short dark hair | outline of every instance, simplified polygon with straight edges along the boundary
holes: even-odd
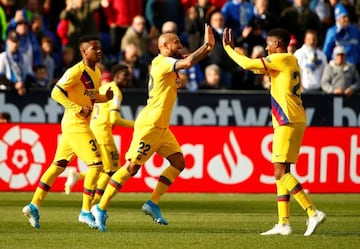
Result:
[[[35,65],[33,68],[34,73],[35,72],[41,69],[46,69],[47,71],[47,68],[45,64],[37,64],[39,65]]]
[[[82,36],[79,40],[78,46],[79,44],[79,46],[84,43],[86,43],[90,41],[98,41],[100,40],[98,36],[94,35],[84,35],[86,36]]]
[[[14,30],[9,30],[7,33],[6,39],[8,39],[14,42],[18,42],[20,38],[19,37],[18,33]]]
[[[275,28],[277,29],[272,29],[268,32],[267,36],[270,37],[276,37],[280,39],[284,44],[285,47],[287,47],[290,41],[290,34],[286,29],[280,28]]]
[[[118,72],[125,71],[129,71],[129,67],[127,65],[121,64],[118,64],[114,65],[111,69],[111,77],[113,78]]]

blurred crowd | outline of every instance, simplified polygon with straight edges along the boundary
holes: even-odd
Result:
[[[99,36],[103,49],[103,58],[99,66],[102,71],[102,81],[106,82],[111,80],[110,73],[111,67],[120,63],[129,65],[132,75],[130,88],[147,88],[148,68],[153,58],[158,54],[157,39],[161,33],[172,32],[178,34],[183,46],[180,56],[185,56],[201,45],[204,26],[206,22],[213,28],[216,41],[213,51],[203,60],[191,68],[180,72],[181,86],[184,90],[195,92],[201,89],[267,90],[271,85],[268,75],[259,75],[243,70],[226,55],[222,45],[222,33],[225,27],[232,28],[235,38],[237,51],[252,58],[266,57],[266,34],[270,29],[281,27],[292,33],[288,51],[297,57],[300,67],[303,92],[321,91],[326,93],[351,95],[360,89],[360,0],[0,0],[0,90],[13,89],[21,96],[34,89],[50,89],[68,68],[80,60],[77,42],[80,36],[93,34]]]

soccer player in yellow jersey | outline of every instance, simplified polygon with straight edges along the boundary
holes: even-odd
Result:
[[[182,48],[179,37],[175,34],[171,33],[162,34],[158,39],[159,55],[153,59],[149,75],[147,104],[139,114],[135,121],[133,136],[130,146],[125,156],[126,162],[111,178],[99,203],[91,209],[96,221],[99,231],[106,231],[106,211],[111,200],[130,177],[135,175],[139,169],[155,152],[167,159],[170,164],[160,175],[158,183],[153,191],[149,200],[142,206],[142,210],[145,214],[150,215],[155,222],[159,224],[167,225],[169,223],[162,217],[159,206],[160,197],[166,192],[168,188],[185,167],[185,163],[181,148],[174,135],[169,128],[171,113],[176,100],[179,83],[179,77],[177,72],[181,69],[186,69],[192,66],[206,56],[212,49],[215,42],[211,27],[205,24],[204,44],[195,51],[182,59],[177,59]]]
[[[51,93],[51,97],[66,108],[61,123],[62,133],[53,162],[42,176],[30,204],[26,205],[22,210],[24,215],[33,227],[39,228],[39,207],[56,179],[65,169],[70,161],[76,156],[86,162],[89,167],[88,172],[84,180],[84,189],[83,194],[82,209],[79,216],[79,222],[86,224],[90,227],[95,228],[94,218],[90,211],[93,197],[95,193],[96,183],[98,177],[102,169],[102,162],[99,147],[94,135],[89,126],[90,118],[93,108],[94,102],[105,102],[113,98],[113,93],[111,89],[107,89],[104,94],[99,94],[100,79],[101,75],[100,70],[95,64],[101,60],[102,50],[99,39],[94,36],[83,36],[79,42],[79,48],[82,56],[82,60],[72,67],[68,69],[54,87]]]
[[[261,235],[289,235],[292,231],[289,222],[290,211],[289,209],[290,193],[294,198],[307,213],[308,217],[307,228],[304,235],[308,236],[312,234],[320,223],[325,220],[326,216],[322,211],[317,210],[315,206],[304,191],[301,185],[295,177],[290,173],[290,165],[296,163],[298,156],[306,124],[306,117],[301,98],[300,70],[296,59],[292,54],[287,52],[287,47],[290,40],[290,36],[287,30],[281,29],[274,29],[268,32],[266,42],[266,49],[269,55],[266,57],[255,59],[251,59],[236,52],[234,48],[233,34],[231,29],[225,29],[223,36],[223,46],[228,55],[238,64],[243,68],[252,71],[256,73],[269,74],[271,81],[270,95],[271,99],[272,117],[274,132],[272,151],[272,160],[277,189],[278,205],[278,213],[279,219],[277,224],[273,228],[268,231],[261,233]]]
[[[119,125],[125,127],[133,127],[135,121],[123,119],[120,114],[121,105],[123,98],[122,89],[128,86],[130,79],[130,72],[128,66],[121,64],[115,64],[111,70],[111,74],[113,81],[109,83],[106,83],[100,87],[99,92],[103,93],[110,87],[114,95],[113,99],[103,103],[95,103],[90,123],[90,127],[96,138],[100,148],[103,165],[103,170],[97,182],[95,195],[93,200],[93,204],[97,203],[100,199],[109,180],[112,175],[120,166],[119,153],[114,140],[112,132],[114,125]],[[70,171],[65,186],[65,191],[68,195],[72,188],[78,180],[84,179],[86,172],[79,173],[75,171]]]

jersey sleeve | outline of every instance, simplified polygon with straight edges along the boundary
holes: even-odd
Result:
[[[161,63],[160,68],[162,69],[163,73],[167,73],[174,72],[175,70],[175,65],[177,61],[177,59],[170,57],[168,57],[164,59]]]
[[[68,69],[58,81],[56,84],[58,87],[62,89],[66,92],[75,84],[76,84],[78,77],[76,77],[76,70],[72,70]]]
[[[52,98],[57,102],[66,108],[71,110],[75,112],[75,113],[79,113],[81,110],[83,108],[72,101],[68,98],[68,94],[67,92],[73,85],[75,83],[74,76],[71,71],[72,70],[67,70],[64,74],[59,80],[56,84],[51,92],[51,98]]]
[[[119,112],[111,111],[110,114],[110,122],[115,125],[118,125],[124,127],[134,127],[134,121],[130,120],[123,119],[121,116]]]
[[[285,57],[284,54],[285,53],[274,53],[276,54],[271,54],[266,57],[261,58],[262,62],[264,65],[267,71],[283,71],[283,70],[287,63],[288,64],[286,55]]]
[[[241,55],[228,45],[226,47],[225,45],[225,50],[229,57],[233,60],[245,70],[249,70],[257,74],[263,74],[267,72],[268,71],[264,63],[264,62],[263,58],[252,59],[244,55]]]
[[[117,125],[125,127],[133,127],[134,125],[134,121],[130,120],[123,119],[120,112],[123,96],[121,91],[116,87],[115,86],[111,86],[112,91],[113,89],[114,95],[114,96],[112,100],[110,100],[110,114],[109,112],[110,118],[110,123],[114,125]]]

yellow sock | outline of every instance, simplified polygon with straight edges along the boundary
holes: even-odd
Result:
[[[307,212],[308,216],[312,216],[315,215],[316,209],[315,205],[312,202],[306,194],[303,189],[301,185],[292,174],[288,173],[287,172],[280,180],[282,183],[287,189],[303,209]]]
[[[290,210],[290,194],[288,190],[283,186],[279,180],[276,181],[277,191],[277,201],[278,211],[278,215],[279,221],[278,219],[278,224],[289,224]]]
[[[60,167],[55,165],[56,164],[51,164],[50,166],[45,172],[42,176],[33,197],[31,202],[34,204],[39,208],[42,201],[46,196],[52,185],[56,179],[65,169],[64,167]]]
[[[159,204],[160,198],[167,190],[172,183],[173,183],[175,179],[181,172],[181,171],[170,165],[170,166],[165,169],[162,173],[159,178],[159,180],[154,190],[153,191],[150,199],[153,203],[158,204]]]
[[[100,175],[99,179],[98,179],[95,193],[94,197],[92,201],[92,205],[93,205],[97,204],[103,195],[104,193],[104,191],[111,177],[110,176],[108,173],[102,172]]]
[[[107,210],[110,202],[113,197],[118,193],[120,189],[124,184],[131,176],[126,167],[121,167],[111,178],[105,189],[104,193],[99,203],[99,208],[103,210]]]
[[[96,165],[98,166],[91,166],[89,167],[84,179],[83,201],[82,206],[82,210],[86,211],[90,211],[91,207],[92,200],[94,196],[96,187],[96,184],[98,177],[102,170],[102,166]]]

